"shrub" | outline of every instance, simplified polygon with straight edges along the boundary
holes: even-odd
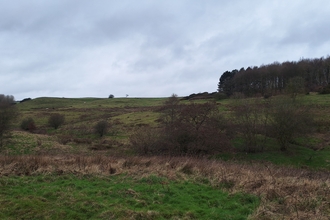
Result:
[[[209,102],[201,104],[194,103],[188,104],[180,104],[176,95],[172,95],[159,110],[161,112],[159,121],[162,127],[158,128],[140,128],[129,138],[134,151],[140,154],[163,154],[175,156],[186,155],[196,156],[226,151],[230,150],[230,144],[226,134],[226,125],[225,118],[219,113],[218,108],[215,102]]]
[[[283,151],[287,150],[288,145],[293,139],[296,135],[301,134],[307,134],[309,130],[313,127],[313,116],[309,111],[308,107],[301,105],[297,102],[287,99],[283,98],[272,101],[274,102],[271,104],[270,113],[270,129],[271,133],[277,140],[280,145],[280,150]]]
[[[108,129],[108,122],[104,120],[101,121],[100,121],[95,125],[94,129],[96,134],[97,134],[101,137],[102,137],[107,133]]]
[[[302,77],[297,77],[290,78],[285,88],[285,92],[289,95],[290,95],[292,99],[294,99],[296,98],[298,94],[305,94],[306,92],[305,83],[305,79]]]
[[[162,147],[164,142],[162,141],[163,139],[162,131],[158,129],[148,127],[146,128],[140,128],[136,130],[135,131],[129,138],[132,148],[135,152],[136,153],[141,155],[154,154],[156,155],[160,153],[163,153]]]
[[[54,127],[52,128],[56,129],[63,124],[65,120],[65,116],[57,113],[53,114],[49,117],[49,118],[48,122],[49,126]]]
[[[25,118],[27,119],[23,119],[23,121],[22,121],[20,126],[23,130],[32,132],[33,131],[37,128],[36,127],[34,120],[31,118]]]
[[[234,109],[234,121],[236,126],[235,131],[243,138],[244,142],[244,151],[251,153],[259,151],[263,151],[264,142],[266,141],[266,131],[268,119],[268,109],[267,103],[263,103],[256,99],[253,102],[249,99],[241,99],[243,100],[238,100],[238,102]]]
[[[319,94],[330,94],[330,84],[327,84],[329,85],[325,87],[320,90]]]
[[[2,94],[0,94],[0,147],[2,147],[3,143],[3,139],[5,138],[6,132],[7,134],[10,130],[11,125],[14,120],[17,116],[18,115],[18,111],[14,104],[15,103],[14,98],[13,96],[6,96]]]
[[[112,94],[110,94],[108,98],[114,98],[114,95]]]
[[[219,92],[215,95],[215,99],[217,100],[221,100],[229,98],[228,97],[225,93],[221,92]]]
[[[165,148],[170,154],[181,155],[194,155],[209,154],[226,150],[228,150],[229,144],[227,136],[225,134],[224,117],[219,113],[218,108],[215,102],[209,102],[201,104],[194,103],[183,105],[176,103],[172,96],[165,105],[162,115],[164,128],[164,134],[165,140],[164,142]],[[176,104],[168,105],[168,102]]]
[[[66,145],[68,143],[72,140],[72,136],[67,134],[62,134],[64,135],[59,135],[58,138],[58,142],[61,144]]]

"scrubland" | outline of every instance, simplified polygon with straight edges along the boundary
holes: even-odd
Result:
[[[0,217],[6,219],[28,218],[41,219],[73,219],[261,219],[330,219],[330,130],[329,95],[309,95],[300,97],[300,102],[314,119],[313,128],[304,133],[297,134],[286,145],[285,151],[280,151],[281,147],[274,134],[265,136],[256,126],[257,136],[244,136],[245,119],[235,118],[233,111],[247,102],[228,99],[218,101],[214,104],[225,120],[226,125],[220,133],[229,139],[221,143],[221,149],[215,149],[213,144],[218,142],[213,141],[205,145],[213,148],[203,148],[203,153],[195,153],[201,151],[183,151],[178,154],[171,150],[148,151],[142,152],[132,146],[132,137],[139,132],[158,131],[162,126],[162,107],[166,99],[145,99],[123,98],[105,99],[85,98],[77,99],[55,98],[39,98],[17,105],[20,115],[13,127],[10,136],[1,150],[0,163]],[[56,129],[48,126],[48,118],[55,113],[65,116],[65,123]],[[102,137],[95,134],[94,127],[101,120],[106,120],[109,125],[107,133]],[[29,117],[33,118],[36,128],[30,131],[25,131],[20,128],[21,121]],[[143,143],[155,143],[148,134]],[[246,144],[247,138],[252,138],[253,146]],[[183,105],[190,105],[191,101],[179,101]],[[198,142],[193,139],[190,146],[205,142]],[[210,134],[208,130],[204,130],[206,135],[197,137],[204,137]],[[202,104],[207,102],[199,100],[194,102]],[[247,103],[255,103],[253,98]],[[259,120],[249,116],[254,121]]]

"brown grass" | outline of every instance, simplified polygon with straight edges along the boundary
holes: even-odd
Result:
[[[86,174],[107,175],[115,175],[125,173],[134,177],[139,178],[153,174],[165,177],[171,180],[187,180],[201,181],[207,178],[213,186],[229,191],[230,193],[243,192],[254,194],[261,198],[261,204],[250,219],[329,219],[330,213],[330,172],[314,171],[294,168],[280,167],[268,164],[240,164],[234,163],[182,157],[169,158],[165,157],[125,157],[87,156],[73,155],[61,156],[35,155],[33,156],[0,156],[0,176],[17,175],[55,174],[59,175],[68,174],[84,175]]]

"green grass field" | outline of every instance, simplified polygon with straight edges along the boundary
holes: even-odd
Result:
[[[258,205],[259,201],[257,197],[244,194],[229,194],[205,184],[200,184],[187,181],[182,182],[170,181],[168,179],[155,176],[151,176],[139,179],[125,176],[98,177],[94,176],[85,176],[79,177],[71,175],[63,176],[39,176],[17,177],[3,177],[0,181],[0,219],[128,219],[182,219],[246,219]]]

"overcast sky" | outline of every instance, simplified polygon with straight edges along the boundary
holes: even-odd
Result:
[[[204,91],[211,92],[216,91],[219,78],[226,70],[245,68],[274,62],[297,61],[301,58],[319,58],[330,54],[330,2],[326,0],[292,0],[288,1],[274,0],[159,0],[46,0],[0,0],[0,94],[12,95],[18,100],[29,97],[108,97],[111,93],[116,97],[154,97],[167,97],[174,93],[183,96]]]

